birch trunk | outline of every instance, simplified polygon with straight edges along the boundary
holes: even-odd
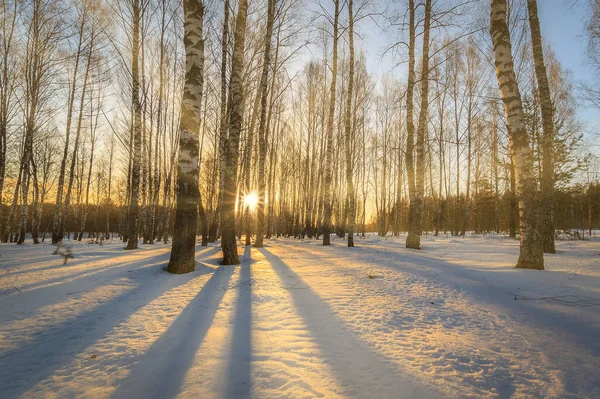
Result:
[[[52,243],[54,245],[63,240],[63,235],[61,231],[64,216],[63,211],[63,202],[66,167],[68,161],[70,137],[77,80],[80,59],[82,54],[83,39],[87,8],[85,8],[81,18],[81,22],[78,33],[79,34],[77,51],[75,55],[75,63],[68,100],[65,135],[65,144],[59,172],[57,191],[53,220]]]
[[[421,74],[421,99],[418,130],[416,148],[417,153],[416,168],[416,178],[414,182],[413,195],[410,202],[409,225],[408,237],[406,241],[406,248],[420,249],[420,238],[422,231],[423,205],[424,198],[425,148],[427,129],[428,111],[429,63],[429,45],[431,17],[431,0],[427,0],[425,4],[425,12],[423,38],[422,71]]]
[[[349,76],[345,120],[345,134],[346,156],[346,178],[347,188],[348,210],[348,223],[347,227],[348,235],[348,239],[347,243],[348,247],[354,247],[354,235],[356,214],[355,193],[353,177],[354,172],[353,163],[353,150],[355,138],[354,130],[352,124],[351,112],[352,108],[352,99],[354,88],[354,26],[353,5],[352,0],[348,0],[349,34]]]
[[[221,210],[223,199],[225,179],[226,167],[227,162],[226,158],[228,130],[228,119],[227,60],[229,41],[229,14],[230,0],[224,0],[224,15],[222,37],[221,43],[222,47],[221,64],[221,93],[219,135],[219,186],[217,204],[217,209],[211,223],[209,241],[213,241],[217,239],[221,215]]]
[[[204,51],[203,28],[204,4],[199,0],[184,0],[184,42],[186,54],[186,66],[184,92],[181,106],[179,152],[176,189],[177,193],[173,241],[170,259],[167,272],[179,274],[193,271],[195,266],[195,249],[199,195],[199,133],[201,118],[204,77]]]
[[[33,193],[32,214],[31,229],[32,239],[34,244],[39,244],[39,234],[42,214],[43,200],[40,203],[40,188],[36,164],[32,157],[31,163],[33,186]]]
[[[91,66],[95,35],[95,31],[93,29],[91,36],[87,58],[79,107],[79,112],[75,136],[75,141],[73,147],[73,153],[70,166],[69,177],[64,202],[62,206],[62,214],[59,225],[58,234],[60,241],[64,235],[64,231],[68,210],[70,205],[73,185],[76,177],[75,171],[77,160],[81,135],[84,109],[88,82]]]
[[[514,161],[517,192],[519,199],[520,231],[520,252],[516,268],[544,269],[543,250],[538,226],[539,206],[532,153],[529,147],[522,102],[514,67],[509,29],[507,23],[507,0],[491,0],[490,17],[490,31],[494,49],[496,72],[499,88],[506,114],[510,145],[511,156]]]
[[[258,176],[258,186],[257,225],[256,237],[254,246],[258,248],[263,246],[263,239],[265,227],[265,187],[266,189],[265,175],[267,148],[267,142],[266,138],[267,132],[267,122],[268,74],[271,52],[271,42],[273,33],[275,0],[268,0],[268,16],[265,37],[265,50],[260,85],[261,96],[259,129],[258,140],[259,147]]]
[[[98,124],[98,114],[96,114],[93,122],[90,128],[90,145],[91,143],[90,154],[85,193],[85,201],[82,215],[81,219],[79,232],[78,241],[82,240],[86,225],[88,215],[89,207],[89,198],[92,174],[96,139],[96,131]],[[90,96],[90,115],[94,118],[94,113],[93,104],[92,100],[93,96]],[[102,105],[98,102],[97,106],[99,107]]]
[[[142,134],[141,129],[141,105],[139,95],[140,84],[139,59],[139,52],[140,8],[139,0],[133,0],[132,47],[132,106],[134,115],[133,120],[133,143],[130,143],[133,147],[131,175],[131,182],[129,204],[128,208],[127,235],[128,240],[126,250],[138,249],[138,218],[140,179],[141,145]]]
[[[406,153],[405,158],[407,173],[409,198],[410,204],[414,204],[416,197],[414,154],[414,137],[415,133],[414,120],[414,104],[415,66],[415,37],[416,33],[415,20],[415,7],[414,0],[409,0],[409,47],[408,70],[408,76],[406,97],[407,125]],[[408,225],[409,235],[412,228],[413,220],[413,207],[411,206],[409,210],[408,219]],[[408,241],[406,245],[408,248]]]
[[[544,59],[542,38],[536,0],[527,0],[529,21],[532,42],[534,63],[541,106],[542,126],[543,130],[542,137],[542,153],[541,198],[540,229],[542,240],[542,245],[544,253],[555,253],[554,231],[554,122],[553,107]]]
[[[2,39],[0,42],[0,55],[2,58],[0,70],[0,173],[0,234],[2,234],[4,225],[2,215],[2,211],[3,193],[6,174],[6,166],[7,138],[9,125],[14,115],[16,87],[18,82],[15,78],[17,70],[17,62],[14,56],[13,45],[13,40],[15,36],[18,14],[18,1],[13,1],[12,12],[7,9],[3,9],[2,27]]]
[[[245,37],[248,9],[248,0],[240,0],[236,20],[231,72],[230,90],[231,96],[229,115],[229,131],[226,146],[226,160],[222,201],[221,208],[221,229],[223,258],[222,265],[228,265],[239,264],[237,249],[235,229],[235,205],[237,190],[237,177],[240,135],[243,122],[244,100],[243,76]]]
[[[332,210],[332,194],[333,152],[333,135],[337,79],[338,45],[338,32],[339,6],[340,0],[334,0],[335,6],[333,28],[333,46],[332,69],[332,78],[329,93],[329,106],[326,133],[325,173],[324,184],[324,200],[323,237],[323,245],[330,245]]]
[[[157,108],[157,130],[155,139],[156,159],[154,166],[154,186],[152,202],[151,219],[151,237],[150,244],[153,244],[156,237],[159,241],[161,237],[157,237],[158,233],[157,222],[157,216],[160,192],[161,174],[161,161],[159,143],[161,133],[166,134],[163,129],[164,77],[163,69],[165,62],[165,43],[166,21],[166,0],[161,0],[161,28],[160,39],[159,62],[159,88]],[[167,151],[164,147],[161,151]]]

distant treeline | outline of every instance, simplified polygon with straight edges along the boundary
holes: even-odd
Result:
[[[586,184],[556,191],[555,199],[554,220],[557,230],[585,229],[589,231],[600,228],[600,183]],[[510,193],[497,197],[490,191],[483,191],[471,197],[471,216],[465,230],[477,233],[507,233],[513,237],[517,234],[519,218],[516,200]],[[88,213],[83,230],[81,221],[82,213],[79,206],[70,206],[65,225],[65,235],[72,240],[96,239],[113,237],[126,238],[126,206],[104,205],[92,206]],[[463,235],[465,196],[461,195],[457,204],[455,195],[442,199],[439,207],[440,200],[431,196],[425,197],[423,230],[437,234]],[[314,238],[322,235],[322,226],[318,225],[307,226],[302,220],[299,213],[295,215],[284,209],[275,213],[268,222],[269,230],[267,236],[281,236],[303,238]],[[373,218],[367,223],[357,225],[357,233],[376,232],[381,236],[396,235],[406,232],[408,224],[409,201],[404,200],[400,202],[399,213],[394,205],[387,218]],[[153,234],[155,240],[168,241],[172,234],[173,224],[168,209],[158,206],[156,213],[158,222]],[[45,203],[41,209],[38,234],[39,241],[44,242],[51,236],[53,219],[54,204]],[[335,232],[340,236],[345,236],[345,225],[335,225]],[[251,223],[253,233],[256,228],[255,215],[251,215]],[[18,237],[13,236],[4,237],[5,241],[16,242]],[[31,221],[28,225],[27,233],[32,235],[33,231]],[[8,206],[2,205],[2,213],[7,214],[9,210]],[[168,219],[170,224],[165,230],[165,224]],[[238,223],[241,228],[242,222],[241,217]],[[199,222],[199,235],[202,227]]]

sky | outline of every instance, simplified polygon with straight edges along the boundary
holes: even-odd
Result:
[[[592,80],[593,72],[586,62],[586,55],[587,41],[584,36],[587,7],[581,6],[568,6],[564,4],[564,0],[544,0],[539,2],[539,16],[544,39],[555,51],[564,68],[571,72],[576,82]],[[594,131],[600,130],[600,111],[596,109],[580,107],[580,116],[587,123],[589,128]]]
[[[586,15],[588,8],[585,1],[579,1],[579,5],[569,5],[570,1],[562,0],[538,0],[538,12],[540,20],[543,38],[549,44],[556,54],[564,69],[570,71],[576,84],[580,82],[592,80],[593,71],[586,63],[586,54],[587,40],[584,36]],[[401,76],[405,73],[402,66],[397,67],[398,57],[383,56],[384,49],[394,39],[389,37],[390,33],[382,31],[375,23],[368,19],[362,19],[356,26],[357,33],[360,37],[356,41],[366,54],[367,58],[367,66],[370,72],[380,76],[385,73],[391,72]],[[582,106],[579,109],[579,116],[586,125],[589,132],[600,132],[600,110]],[[600,152],[600,140],[597,136],[587,135],[589,141],[596,145],[596,153]],[[401,5],[395,7],[404,7],[401,1]],[[342,19],[346,20],[346,14]],[[346,13],[345,8],[342,13]]]

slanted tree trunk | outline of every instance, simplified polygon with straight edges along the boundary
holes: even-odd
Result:
[[[348,247],[354,247],[354,236],[356,213],[355,194],[354,185],[353,150],[355,138],[351,115],[354,84],[354,26],[353,5],[352,0],[348,0],[349,34],[349,76],[345,118],[345,135],[346,157],[346,178],[347,188],[348,210],[348,223],[347,227],[348,235],[348,239],[347,243]]]
[[[258,141],[259,146],[258,177],[258,186],[257,225],[256,237],[254,246],[258,248],[263,246],[263,240],[265,229],[265,190],[266,186],[265,175],[267,148],[267,127],[268,71],[270,62],[271,50],[271,43],[273,32],[275,4],[275,0],[268,0],[268,8],[269,6],[265,38],[265,48],[260,85],[259,90],[261,91],[260,108],[260,115]]]
[[[338,34],[339,6],[340,0],[334,0],[335,9],[334,11],[333,36],[332,78],[329,93],[329,106],[326,133],[325,173],[324,184],[324,203],[323,234],[323,245],[330,245],[332,210],[332,195],[333,151],[333,135],[337,77],[338,47]]]
[[[542,245],[544,253],[555,253],[554,231],[554,122],[553,107],[544,59],[542,40],[536,0],[527,0],[529,21],[532,42],[534,63],[541,106],[542,126],[543,131],[542,136],[542,170],[540,186],[541,190],[541,196],[540,231],[542,239]]]
[[[232,265],[239,264],[236,241],[235,224],[235,204],[237,193],[237,177],[240,135],[243,122],[244,98],[243,78],[245,37],[248,9],[248,0],[240,0],[236,20],[232,61],[230,87],[231,98],[229,116],[229,131],[226,144],[226,159],[223,197],[221,207],[221,230],[223,258],[222,265]]]
[[[511,156],[514,160],[516,172],[516,182],[519,200],[520,228],[520,252],[516,268],[544,269],[543,251],[538,223],[539,213],[539,204],[533,164],[533,157],[528,142],[522,102],[514,67],[510,34],[507,22],[507,0],[491,0],[490,17],[490,30],[494,51],[496,71],[499,87],[506,114],[510,145]]]
[[[140,83],[139,60],[139,41],[140,19],[140,7],[139,0],[132,1],[133,8],[132,35],[132,106],[134,115],[132,120],[133,126],[133,143],[129,144],[133,146],[130,195],[128,209],[127,235],[128,240],[126,250],[138,249],[138,217],[140,181],[141,145],[142,136],[141,125],[141,116],[142,110],[139,95]]]
[[[89,198],[91,183],[96,141],[97,138],[96,133],[98,126],[98,121],[99,111],[94,115],[93,93],[90,97],[90,115],[93,119],[90,128],[90,151],[87,177],[85,193],[85,201],[82,215],[80,223],[80,229],[78,238],[78,242],[82,240],[85,229],[86,226],[89,208]],[[101,105],[99,97],[96,105],[99,109]],[[99,91],[99,96],[101,92]]]
[[[55,207],[53,218],[52,245],[55,245],[63,239],[63,235],[61,229],[65,215],[63,213],[63,202],[66,168],[69,154],[70,134],[71,129],[78,72],[80,60],[83,53],[84,27],[85,29],[87,7],[84,6],[78,33],[78,46],[75,55],[75,61],[72,80],[68,99],[65,136],[65,142],[63,154],[60,166],[59,173]]]
[[[186,53],[186,66],[184,92],[181,105],[179,151],[177,181],[177,193],[173,241],[169,264],[167,268],[167,272],[180,274],[193,271],[195,266],[195,248],[197,225],[198,204],[200,199],[198,183],[199,179],[199,132],[201,119],[204,71],[204,51],[203,28],[204,5],[201,0],[184,0],[184,42]]]
[[[70,166],[68,183],[62,208],[62,215],[60,218],[58,237],[61,241],[64,234],[64,230],[66,222],[68,210],[71,200],[73,185],[76,178],[75,170],[77,162],[79,148],[82,129],[84,110],[88,81],[91,68],[94,43],[96,31],[92,30],[87,58],[79,107],[79,112],[75,135],[75,141],[73,147],[73,153]],[[83,180],[83,176],[81,176],[81,181]]]

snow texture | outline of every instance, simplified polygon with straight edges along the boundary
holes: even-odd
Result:
[[[170,275],[161,269],[168,261],[170,245],[157,244],[126,252],[118,240],[100,245],[73,243],[74,258],[65,264],[50,245],[0,245],[0,397],[5,398],[356,398],[551,398],[600,397],[600,242],[596,237],[588,241],[558,242],[556,255],[546,255],[546,271],[515,270],[519,242],[499,237],[460,238],[423,237],[423,251],[405,250],[404,237],[386,238],[356,238],[356,248],[348,249],[342,240],[333,240],[331,247],[322,247],[318,241],[282,239],[268,240],[266,248],[241,248],[241,266],[219,266],[220,247],[197,247],[197,271],[187,275]]]

